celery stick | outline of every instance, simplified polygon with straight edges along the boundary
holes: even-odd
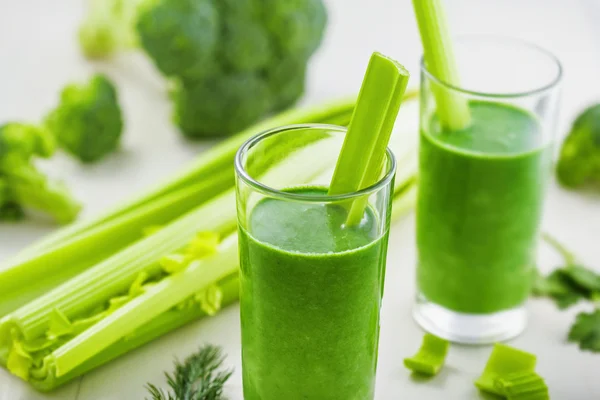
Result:
[[[433,335],[426,333],[423,338],[422,344],[417,354],[404,360],[404,365],[409,369],[417,373],[432,376],[437,375],[444,364],[447,353],[450,345],[448,341],[437,337]]]
[[[350,193],[366,188],[376,183],[381,175],[381,170],[385,157],[385,153],[408,81],[409,73],[402,65],[378,53],[374,53],[371,58],[341,152],[336,167],[329,190],[330,195]],[[364,213],[365,201],[356,201],[351,206],[347,221],[348,226],[356,224],[362,219]]]
[[[475,384],[480,390],[494,394],[503,395],[502,391],[498,389],[495,383],[497,379],[516,373],[526,373],[534,371],[536,363],[536,356],[532,354],[501,344],[495,344],[489,359],[483,372]]]
[[[460,85],[458,69],[453,49],[452,39],[441,0],[413,0],[414,9],[421,36],[424,53],[425,66],[432,75],[440,81],[455,87]],[[451,91],[436,83],[432,82],[432,90],[436,100],[438,117],[442,124],[450,130],[460,130],[466,128],[470,123],[470,112],[467,100],[459,93]]]

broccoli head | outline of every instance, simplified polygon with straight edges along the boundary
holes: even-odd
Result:
[[[83,162],[94,162],[115,150],[118,146],[123,128],[123,119],[114,85],[104,75],[96,75],[87,84],[71,84],[64,88],[61,94],[59,105],[46,117],[45,125],[55,136],[60,146]]]
[[[55,146],[52,134],[46,128],[17,123],[10,123],[0,127],[0,220],[12,220],[19,219],[23,214],[23,209],[32,209],[49,214],[62,224],[72,221],[78,214],[80,207],[73,199],[62,184],[51,181],[34,166],[33,157],[49,158],[54,152]]]
[[[586,185],[591,184],[600,186],[600,103],[588,108],[576,118],[570,131],[562,147],[557,165],[557,177],[560,183],[569,188],[579,188]]]
[[[303,94],[307,62],[321,42],[326,24],[326,11],[322,0],[98,0],[92,4],[89,16],[81,28],[80,37],[84,53],[96,56],[107,56],[134,43],[145,52],[165,77],[174,82],[174,119],[184,134],[191,137],[198,137],[230,134],[255,122],[269,112],[288,107]]]
[[[227,75],[214,80],[201,80],[196,82],[192,81],[174,89],[172,96],[174,100],[175,110],[174,116],[175,122],[183,131],[192,133],[201,128],[208,132],[235,132],[241,130],[254,121],[258,115],[262,115],[270,110],[271,104],[268,100],[269,88],[264,80],[255,74],[249,73]]]

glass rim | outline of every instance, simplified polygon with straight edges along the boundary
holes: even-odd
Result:
[[[386,146],[386,164],[387,166],[385,175],[374,184],[357,191],[336,195],[324,195],[304,194],[287,192],[273,188],[252,177],[248,172],[243,165],[242,159],[252,147],[267,138],[286,131],[303,129],[307,130],[316,129],[322,129],[337,132],[346,132],[347,128],[339,125],[325,124],[313,123],[315,124],[296,124],[286,125],[264,131],[252,137],[242,144],[236,153],[234,164],[235,171],[237,176],[248,185],[258,192],[273,197],[296,201],[320,203],[330,203],[353,199],[372,194],[389,184],[393,179],[396,172],[397,163],[394,155],[390,149]]]
[[[421,71],[431,80],[442,86],[454,91],[462,93],[467,95],[494,98],[520,98],[542,93],[551,90],[561,83],[563,75],[563,68],[559,59],[550,51],[530,41],[510,36],[489,34],[468,34],[457,36],[457,42],[473,39],[481,39],[500,42],[501,41],[509,43],[513,43],[544,55],[551,62],[555,65],[557,70],[555,76],[546,84],[531,90],[508,93],[503,93],[485,92],[463,88],[449,83],[439,78],[427,69],[425,62],[424,55],[421,56],[420,65]]]

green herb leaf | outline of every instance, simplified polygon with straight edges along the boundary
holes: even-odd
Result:
[[[432,376],[436,375],[441,369],[443,365],[450,345],[448,341],[427,333],[424,335],[422,344],[416,355],[410,358],[406,358],[404,361],[404,365],[409,369],[417,373]]]
[[[600,292],[600,276],[595,272],[580,265],[570,265],[565,267],[557,269],[547,276],[543,277],[538,273],[534,280],[532,290],[532,294],[536,296],[543,296],[552,298],[559,309],[565,309],[575,304],[584,299],[593,300],[597,297]]]
[[[576,321],[569,333],[568,340],[579,344],[580,349],[595,352],[600,352],[600,308],[591,313],[581,313],[577,315]]]

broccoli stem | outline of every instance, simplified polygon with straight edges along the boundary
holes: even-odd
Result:
[[[61,184],[57,182],[53,182],[39,172],[32,166],[28,164],[24,164],[20,166],[14,166],[7,172],[5,172],[5,179],[9,186],[12,199],[18,204],[23,207],[30,208],[49,214],[59,223],[64,224],[71,222],[76,218],[81,208],[79,204],[72,199],[67,189]]]

